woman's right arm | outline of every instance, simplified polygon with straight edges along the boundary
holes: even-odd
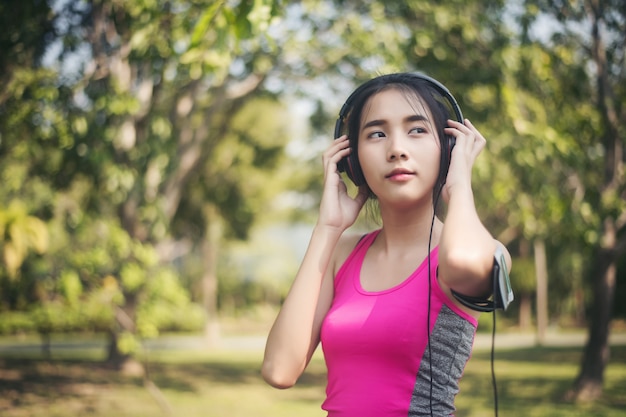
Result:
[[[268,336],[262,370],[263,377],[271,385],[277,388],[288,388],[293,386],[306,367],[319,342],[319,335],[322,321],[331,304],[333,293],[333,267],[328,267],[339,236],[334,230],[315,227],[309,245],[300,268]]]
[[[278,388],[287,388],[293,386],[306,367],[319,342],[321,324],[331,304],[333,296],[334,261],[341,236],[348,227],[353,224],[367,197],[366,189],[360,189],[358,195],[352,198],[346,193],[346,187],[337,171],[336,163],[350,152],[347,139],[343,136],[334,141],[322,156],[325,170],[324,187],[318,221],[313,231],[306,253],[286,298],[268,336],[262,368],[262,375],[269,384]],[[339,246],[344,246],[342,241]]]

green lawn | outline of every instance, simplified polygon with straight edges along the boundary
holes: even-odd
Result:
[[[626,416],[626,346],[612,347],[612,360],[605,374],[605,391],[603,399],[597,403],[584,405],[565,402],[563,398],[576,376],[581,355],[581,348],[530,348],[502,351],[496,351],[496,372],[499,408],[499,415],[510,417],[555,417],[562,416],[609,417]],[[493,415],[493,399],[489,352],[481,351],[474,354],[468,365],[465,375],[461,383],[461,392],[457,398],[458,417],[475,417]]]
[[[147,361],[150,378],[160,389],[164,404],[160,407],[156,395],[147,388],[142,378],[122,375],[97,361],[98,351],[88,350],[72,354],[77,360],[54,355],[52,361],[44,361],[31,354],[26,358],[15,351],[0,358],[0,415],[6,417],[47,416],[139,417],[143,416],[220,417],[294,417],[323,416],[320,406],[324,395],[324,364],[318,354],[296,387],[283,391],[270,388],[260,379],[259,370],[262,351],[184,351],[152,353]],[[601,416],[614,417],[626,415],[626,345],[612,348],[612,361],[606,372],[605,395],[601,402],[590,405],[579,405],[563,402],[562,396],[570,386],[576,374],[580,357],[580,348],[531,348],[496,351],[496,373],[499,397],[499,415],[509,417]],[[494,416],[489,350],[476,350],[468,365],[457,401],[457,417]]]

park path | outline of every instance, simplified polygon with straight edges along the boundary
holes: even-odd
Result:
[[[245,337],[226,337],[221,339],[214,347],[229,350],[263,350],[265,343],[265,336],[247,336]],[[504,334],[496,334],[495,339],[495,349],[500,349],[523,348],[537,346],[537,336],[533,334],[509,333]],[[543,346],[550,347],[583,347],[586,341],[587,335],[583,333],[561,333],[554,332],[546,334]],[[492,343],[492,334],[478,333],[475,338],[474,348],[478,350],[483,349],[491,349]],[[626,333],[617,333],[610,336],[610,345],[626,345]]]
[[[265,335],[235,336],[224,336],[209,344],[207,339],[199,335],[185,336],[164,336],[143,342],[143,347],[148,351],[200,351],[204,350],[251,351],[263,351],[265,343]],[[106,349],[106,341],[102,339],[90,340],[86,339],[72,340],[56,340],[52,337],[50,348],[52,353],[69,353],[73,351],[88,349]],[[495,335],[495,350],[503,349],[522,348],[537,346],[537,336],[533,334],[509,333],[500,333]],[[543,346],[550,347],[582,347],[586,340],[586,333],[570,333],[550,332],[546,334]],[[35,354],[41,352],[41,344],[37,339],[23,340],[16,338],[15,340],[5,339],[0,344],[0,357],[4,353],[14,354],[18,353]],[[475,350],[491,349],[492,344],[492,334],[478,333],[475,339]],[[610,338],[611,345],[626,345],[626,332],[613,333]]]

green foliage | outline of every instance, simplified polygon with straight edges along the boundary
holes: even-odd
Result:
[[[20,311],[6,311],[2,313],[2,320],[0,320],[0,335],[14,335],[22,333],[29,333],[37,331],[32,314]]]
[[[273,0],[247,0],[232,4],[225,1],[218,0],[208,4],[193,27],[189,48],[181,56],[181,63],[190,65],[190,74],[192,78],[198,78],[203,74],[209,73],[218,84],[227,78],[229,67],[234,60],[256,48],[260,42],[267,48],[266,52],[271,52],[273,42],[266,34],[268,27],[278,15],[280,10],[280,2]]]
[[[2,238],[0,241],[0,249],[2,252],[2,263],[7,274],[10,279],[15,279],[19,269],[29,253],[32,251],[41,255],[47,251],[49,242],[48,230],[46,225],[42,220],[27,213],[25,205],[20,200],[12,200],[5,209],[0,209],[0,235]]]
[[[138,335],[143,338],[154,338],[164,332],[199,332],[203,330],[206,322],[206,314],[200,305],[196,304],[186,303],[182,305],[175,305],[159,299],[155,303],[147,305],[139,311],[137,321]]]
[[[524,258],[518,257],[513,259],[514,272],[511,276],[511,284],[516,293],[522,293],[533,294],[536,289],[535,268],[535,263],[533,258]]]
[[[117,346],[120,352],[125,355],[133,355],[137,353],[140,347],[139,341],[134,334],[128,331],[123,331],[118,335]]]
[[[81,322],[82,318],[80,314],[77,310],[71,309],[60,303],[47,303],[42,305],[35,307],[31,313],[37,332],[41,334],[49,334],[53,332],[59,332],[70,331],[82,328],[83,323]]]
[[[213,163],[207,164],[199,179],[204,189],[203,195],[217,204],[233,235],[241,239],[245,237],[254,220],[265,212],[265,206],[283,190],[284,181],[274,172],[285,162],[283,149],[288,139],[285,120],[281,116],[286,110],[284,106],[269,98],[252,99],[238,111],[232,118],[230,130],[214,148],[211,157]]]
[[[72,271],[62,273],[60,283],[59,296],[57,300],[31,306],[30,310],[22,311],[2,311],[2,319],[0,327],[0,334],[7,335],[36,332],[45,334],[75,332],[108,332],[114,327],[114,317],[111,302],[117,289],[105,286],[81,295],[81,283],[78,279],[78,275]]]
[[[122,266],[120,273],[120,279],[122,287],[126,293],[131,295],[136,293],[140,291],[146,280],[146,271],[138,264],[133,262],[129,262]]]
[[[279,2],[262,0],[231,3],[207,0],[197,2],[173,1],[164,6],[160,2],[96,1],[83,6],[72,0],[57,6],[58,16],[45,7],[29,10],[26,4],[13,4],[26,22],[6,27],[13,32],[0,40],[22,66],[12,67],[2,60],[2,89],[0,93],[0,195],[11,201],[20,195],[25,206],[1,212],[4,262],[9,276],[21,279],[3,282],[2,296],[8,309],[32,310],[33,326],[43,332],[67,330],[82,327],[118,332],[116,310],[127,316],[136,328],[120,334],[119,347],[125,354],[134,350],[130,337],[152,336],[163,330],[200,329],[206,316],[197,305],[191,303],[167,254],[158,248],[173,238],[191,238],[194,245],[202,243],[206,229],[205,201],[219,203],[229,235],[244,238],[260,209],[281,187],[269,186],[270,172],[282,162],[282,150],[288,138],[276,114],[285,110],[273,96],[265,96],[254,106],[245,106],[243,98],[255,92],[272,65],[257,51],[270,52],[275,47],[266,35],[269,25],[280,14]],[[43,44],[51,40],[58,41],[61,51],[46,58],[52,65],[42,68]],[[18,27],[31,27],[37,18],[46,22],[29,36],[19,35]],[[245,55],[245,70],[234,76],[230,73],[231,64]],[[227,151],[237,150],[228,164],[224,164]],[[46,255],[30,261],[29,250]],[[47,229],[53,237],[47,249],[44,239]],[[240,81],[243,89],[225,88]],[[73,54],[80,47],[90,54]],[[251,90],[244,80],[253,80]]]
[[[67,271],[63,271],[60,275],[59,280],[59,293],[66,301],[70,306],[75,306],[78,302],[83,292],[83,287],[79,276],[77,272],[72,270]]]
[[[171,270],[158,268],[148,280],[143,302],[137,313],[137,320],[138,334],[142,337],[154,337],[163,331],[197,331],[202,329],[206,319],[206,315],[200,305],[191,303],[187,292],[181,285],[177,275]]]

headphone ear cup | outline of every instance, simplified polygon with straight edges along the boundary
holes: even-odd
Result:
[[[344,162],[347,168],[345,171],[350,179],[356,186],[360,186],[366,183],[359,163],[358,158],[357,152],[353,152],[340,162]]]
[[[451,155],[452,149],[455,145],[456,140],[455,136],[446,136],[446,139],[442,142],[442,147],[440,163],[440,169],[439,176],[437,182],[437,187],[443,187],[446,181],[449,168],[451,160]]]
[[[452,150],[455,145],[456,141],[456,139],[454,136],[450,135],[447,139],[447,146],[448,144],[446,151],[447,156],[447,160],[446,175],[451,161],[451,154]]]
[[[340,172],[347,172],[349,177],[350,175],[350,169],[348,159],[348,157],[343,157],[337,164],[337,170]]]
[[[337,168],[339,172],[345,172],[350,180],[357,186],[365,184],[365,180],[359,164],[357,152],[353,152],[347,156],[338,161]],[[344,122],[344,118],[341,116],[336,120],[334,132],[334,137],[337,138],[345,133],[343,128]]]
[[[339,172],[347,172],[349,177],[351,176],[350,171],[350,164],[347,157],[340,160],[337,164],[337,168]],[[344,120],[342,116],[340,115],[335,124],[334,135],[335,139],[340,137],[343,133],[343,126]]]
[[[448,137],[448,152],[451,158],[451,152],[456,143],[456,139],[454,136],[450,135]]]

